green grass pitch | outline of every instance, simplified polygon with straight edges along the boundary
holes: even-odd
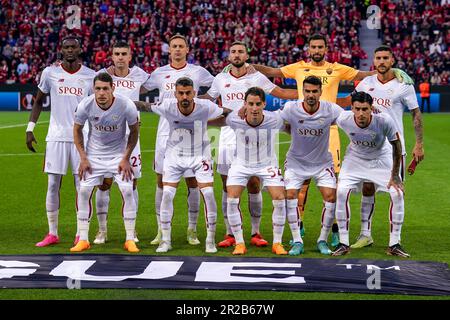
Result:
[[[73,241],[76,228],[75,195],[71,174],[63,177],[59,226],[60,244],[49,248],[37,248],[33,245],[48,232],[45,207],[47,176],[42,172],[43,156],[49,117],[49,112],[42,113],[35,130],[37,155],[28,151],[25,144],[25,129],[29,114],[25,112],[1,112],[0,117],[0,164],[1,168],[0,199],[0,219],[1,231],[0,254],[32,254],[53,253],[68,254]],[[407,177],[406,184],[405,222],[403,228],[402,243],[415,259],[450,263],[450,203],[449,190],[450,172],[448,162],[450,158],[449,114],[424,114],[424,125],[425,161],[418,166],[415,175]],[[425,297],[331,293],[312,293],[245,291],[160,290],[83,289],[79,290],[41,289],[25,290],[13,289],[0,289],[0,299],[241,299],[393,299],[430,299]],[[155,247],[148,244],[156,234],[156,221],[154,211],[155,175],[152,169],[154,145],[158,118],[154,114],[142,114],[141,143],[143,166],[143,176],[139,181],[139,209],[137,221],[137,230],[139,237],[140,254],[155,255]],[[200,214],[198,228],[201,245],[196,247],[189,246],[186,241],[187,216],[186,185],[181,183],[175,199],[175,207],[173,225],[173,250],[166,255],[204,255],[204,239],[206,235],[203,210]],[[388,240],[388,194],[377,194],[373,226],[373,235],[375,242],[372,247],[354,251],[345,258],[395,259],[384,254]],[[123,254],[124,229],[120,212],[121,201],[116,185],[112,191],[108,222],[109,240],[106,245],[93,245],[89,253],[112,253]],[[320,217],[322,202],[314,184],[310,190],[305,217],[305,258],[323,258],[314,248],[320,228]],[[262,223],[262,233],[269,241],[272,237],[271,216],[271,202],[268,193],[263,193],[264,203]],[[359,231],[359,208],[360,196],[353,194],[352,201],[351,239],[355,239]],[[224,233],[224,224],[220,208],[221,192],[220,176],[215,176],[215,191],[219,210],[216,241],[220,240]],[[411,153],[414,140],[411,116],[406,114],[404,119],[407,149]],[[247,256],[260,257],[273,257],[269,248],[250,248]],[[288,135],[280,134],[280,163],[283,163],[290,139]],[[246,195],[242,202],[246,241],[250,239]],[[90,240],[94,238],[97,227],[97,219],[93,216],[90,229]],[[231,249],[219,249],[218,256],[231,256]],[[287,224],[283,239],[286,244],[291,236]],[[346,137],[341,136],[343,151],[348,141]],[[412,158],[408,155],[407,163]]]

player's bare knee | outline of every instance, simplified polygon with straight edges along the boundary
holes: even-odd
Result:
[[[222,185],[223,190],[227,192],[227,185],[226,187],[227,180],[227,176],[223,175],[221,175]]]
[[[298,194],[297,190],[296,190],[291,189],[286,191],[286,199],[288,200],[292,200],[297,199],[297,194]]]
[[[375,187],[373,183],[364,183],[363,186],[362,191],[362,195],[365,196],[373,196],[375,193]]]
[[[195,188],[199,187],[199,185],[195,177],[190,177],[185,179],[187,187],[190,188]]]
[[[98,190],[99,189],[102,191],[106,191],[110,189],[113,182],[113,179],[111,178],[104,178],[103,183],[102,185],[98,186]]]
[[[137,179],[134,179],[133,182],[133,190],[136,190],[138,182],[137,183]]]
[[[162,180],[162,176],[161,174],[157,174],[157,184],[160,189],[163,189],[164,185]]]
[[[260,192],[260,183],[259,178],[255,177],[251,177],[248,182],[247,185],[247,189],[249,193],[254,194],[255,194]]]

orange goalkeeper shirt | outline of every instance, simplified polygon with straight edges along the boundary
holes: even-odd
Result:
[[[285,66],[280,69],[285,77],[295,79],[297,82],[297,86],[299,99],[303,99],[302,86],[303,88],[303,80],[307,77],[312,75],[320,78],[322,82],[322,94],[320,99],[335,103],[337,98],[339,83],[342,80],[353,80],[359,71],[343,64],[326,62],[321,66],[315,66],[304,61],[299,61],[299,62]]]

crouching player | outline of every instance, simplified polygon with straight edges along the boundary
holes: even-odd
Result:
[[[236,137],[236,155],[228,172],[227,187],[228,192],[227,205],[228,218],[236,243],[233,255],[243,255],[247,251],[243,236],[242,225],[242,219],[239,207],[240,197],[247,184],[250,177],[255,176],[259,178],[267,189],[272,198],[273,210],[272,218],[273,226],[273,239],[272,252],[278,255],[288,255],[282,244],[282,238],[286,217],[286,204],[284,186],[284,180],[278,165],[278,161],[275,150],[275,140],[278,130],[284,128],[284,122],[278,112],[272,112],[264,111],[265,105],[265,93],[261,88],[253,87],[246,90],[244,105],[246,109],[246,114],[244,119],[239,118],[238,111],[234,112],[225,119],[220,119],[208,122],[212,125],[227,125],[234,130]],[[295,221],[289,221],[295,243],[301,241],[298,217]],[[290,250],[290,254],[295,255],[299,254],[298,250]]]
[[[215,237],[217,214],[217,207],[213,190],[213,166],[209,140],[207,133],[207,121],[229,114],[231,110],[222,108],[208,100],[195,98],[194,82],[189,78],[181,77],[175,83],[175,99],[164,99],[162,103],[154,105],[143,102],[135,102],[140,110],[149,110],[167,119],[169,126],[169,137],[164,157],[163,176],[163,194],[160,213],[160,224],[162,235],[162,239],[156,251],[158,253],[163,253],[172,249],[171,238],[171,227],[174,209],[173,202],[179,182],[187,171],[192,171],[195,175],[204,202],[207,236],[205,243],[205,253],[216,253]]]
[[[75,113],[74,130],[74,141],[80,156],[79,174],[80,178],[80,191],[78,195],[78,201],[77,220],[80,236],[79,242],[69,250],[73,252],[80,252],[90,248],[88,236],[90,219],[92,215],[92,207],[91,203],[92,195],[96,186],[102,185],[104,178],[112,176],[119,187],[123,200],[123,216],[126,233],[126,241],[124,247],[128,252],[140,252],[134,241],[136,214],[136,204],[133,197],[133,172],[129,160],[131,154],[137,143],[139,131],[138,114],[135,104],[128,98],[118,95],[114,95],[113,79],[108,73],[100,73],[94,79],[94,94],[82,100],[79,104]],[[82,131],[84,124],[88,120],[90,129],[85,151]],[[130,130],[128,141],[126,141],[126,128],[127,122]]]
[[[402,148],[399,133],[392,118],[385,113],[373,114],[372,109],[373,98],[365,92],[357,92],[352,95],[352,111],[344,111],[337,119],[337,125],[346,133],[350,140],[339,177],[337,191],[336,217],[339,225],[340,243],[332,255],[338,256],[350,253],[349,240],[349,233],[350,211],[349,200],[351,192],[355,190],[361,190],[363,183],[370,182],[374,184],[377,191],[389,192],[391,200],[389,213],[390,229],[389,245],[386,254],[408,258],[410,256],[400,245],[401,230],[404,218],[404,199],[403,184],[399,174],[402,157]]]

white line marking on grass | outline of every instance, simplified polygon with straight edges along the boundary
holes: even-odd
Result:
[[[0,157],[4,157],[17,156],[42,156],[45,154],[43,153],[35,153],[29,152],[31,153],[24,153],[8,154],[0,154]]]
[[[0,126],[0,129],[6,129],[19,127],[23,127],[28,125],[28,123],[24,124],[20,124],[12,125],[4,126]],[[50,122],[48,121],[43,121],[39,122],[39,124],[48,123]]]

